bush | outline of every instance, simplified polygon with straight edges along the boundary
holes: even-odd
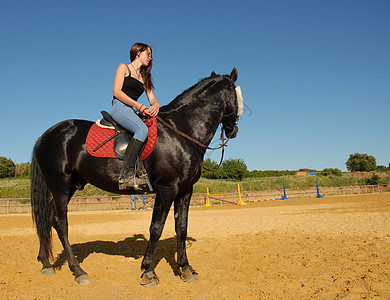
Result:
[[[1,156],[0,159],[0,178],[7,178],[14,177],[15,175],[15,165],[13,161],[11,159]]]
[[[271,177],[276,177],[287,176],[296,175],[297,171],[281,170],[283,171],[275,170],[268,170],[262,171],[258,170],[254,170],[248,173],[248,177],[254,178]]]
[[[371,178],[367,178],[366,184],[369,185],[378,185],[380,182],[380,177],[376,174],[374,174]]]
[[[377,171],[384,172],[388,171],[389,169],[390,171],[390,165],[389,163],[389,167],[387,167],[383,165],[378,165],[377,167]]]
[[[322,171],[323,172],[325,176],[332,175],[338,176],[342,176],[342,171],[337,168],[327,168]]]

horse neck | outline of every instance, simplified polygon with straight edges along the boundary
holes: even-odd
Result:
[[[222,119],[223,111],[223,103],[221,96],[221,92],[213,95],[203,96],[201,90],[197,92],[187,93],[185,92],[169,104],[161,113],[161,117],[164,119],[177,129],[196,139],[205,145],[209,145]]]

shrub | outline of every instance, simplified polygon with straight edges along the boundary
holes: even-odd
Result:
[[[325,172],[325,176],[331,175],[342,176],[342,171],[337,168],[327,168],[322,171],[324,174]]]
[[[15,175],[15,165],[13,161],[11,159],[1,156],[0,159],[0,178],[7,178],[14,177]]]
[[[267,170],[263,171],[257,170],[253,170],[248,173],[248,177],[254,178],[271,177],[292,176],[291,175],[296,175],[296,171],[282,170]]]
[[[384,172],[388,171],[389,169],[390,171],[390,165],[389,163],[389,167],[387,167],[383,165],[378,165],[377,167],[377,171]]]
[[[371,178],[367,178],[366,183],[368,185],[378,185],[380,182],[380,177],[376,174],[374,174]]]

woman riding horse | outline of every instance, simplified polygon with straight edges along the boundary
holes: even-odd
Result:
[[[123,63],[118,66],[115,76],[113,90],[113,97],[111,114],[115,121],[123,127],[134,134],[127,147],[125,153],[122,172],[119,181],[119,189],[125,190],[135,186],[142,186],[143,182],[137,180],[134,176],[135,163],[138,156],[148,135],[148,128],[138,116],[138,111],[142,116],[153,117],[157,116],[160,106],[154,95],[153,88],[153,82],[151,76],[152,60],[152,50],[148,45],[141,43],[136,43],[131,47],[130,54],[131,63],[127,65]],[[151,105],[148,109],[144,105],[137,102],[138,98],[142,95],[144,90]]]
[[[213,72],[210,77],[204,79],[184,92],[167,105],[161,108],[159,116],[164,123],[158,122],[158,136],[155,150],[143,161],[156,195],[150,229],[150,238],[141,266],[144,271],[142,278],[142,284],[150,286],[158,283],[158,278],[154,271],[153,257],[156,245],[161,236],[165,222],[171,206],[174,201],[175,228],[177,236],[177,262],[182,271],[181,277],[186,281],[197,281],[197,274],[189,264],[186,251],[186,243],[189,205],[194,185],[200,177],[203,159],[207,148],[220,124],[228,137],[234,138],[237,132],[238,117],[242,114],[243,104],[239,88],[234,85],[238,75],[235,67],[230,75],[217,75]],[[124,191],[118,188],[118,179],[123,163],[118,159],[93,157],[87,153],[85,143],[86,137],[93,122],[81,120],[68,120],[59,123],[50,128],[37,140],[33,153],[31,176],[31,198],[33,218],[36,224],[40,245],[38,258],[43,264],[42,274],[53,274],[51,238],[51,228],[54,227],[64,248],[70,268],[79,284],[91,282],[89,276],[79,265],[68,239],[67,205],[77,189],[82,189],[87,182],[109,192],[121,194],[136,194],[136,190],[132,189]],[[186,133],[185,137],[177,132]]]

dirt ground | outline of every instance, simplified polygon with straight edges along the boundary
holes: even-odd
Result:
[[[70,212],[70,241],[82,266],[92,279],[92,284],[79,286],[75,281],[67,265],[58,238],[54,234],[54,250],[56,275],[40,275],[41,264],[37,262],[38,240],[34,232],[30,215],[0,215],[0,299],[246,299],[390,299],[390,193],[368,195],[336,196],[321,199],[307,198],[252,203],[245,206],[219,205],[210,208],[190,207],[188,253],[191,265],[198,271],[200,282],[192,284],[181,282],[175,262],[176,244],[172,210],[156,252],[156,272],[160,278],[160,285],[152,288],[143,288],[139,283],[141,261],[147,244],[149,225],[152,211]]]

